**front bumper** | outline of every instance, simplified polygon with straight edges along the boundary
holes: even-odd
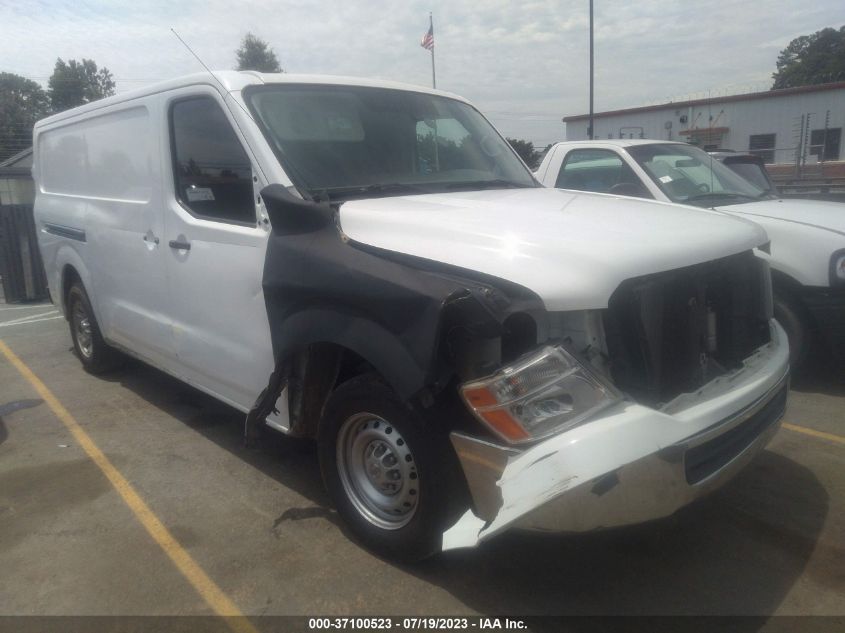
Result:
[[[751,355],[740,369],[711,381],[697,392],[681,396],[658,411],[632,402],[623,402],[590,421],[521,452],[453,432],[452,441],[462,465],[475,506],[443,536],[443,549],[472,546],[508,528],[517,527],[552,532],[579,532],[643,522],[667,516],[726,482],[764,448],[777,430],[785,408],[788,385],[788,347],[783,329],[771,320],[771,341]]]

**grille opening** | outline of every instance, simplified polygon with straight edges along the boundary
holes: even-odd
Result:
[[[651,406],[660,406],[682,393],[694,391],[714,378],[735,368],[756,349],[770,340],[768,321],[771,311],[766,283],[768,275],[763,263],[749,251],[735,256],[671,271],[626,280],[612,295],[604,319],[611,374],[617,386],[638,401]]]

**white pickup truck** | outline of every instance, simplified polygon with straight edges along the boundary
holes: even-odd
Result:
[[[787,395],[788,351],[784,332],[772,318],[769,267],[752,252],[769,240],[760,226],[711,211],[543,188],[480,112],[459,96],[415,86],[338,77],[224,72],[190,76],[98,101],[39,121],[34,131],[35,216],[52,297],[64,310],[77,356],[90,372],[106,371],[124,351],[242,410],[248,440],[264,426],[317,441],[323,477],[339,513],[362,543],[388,556],[415,560],[444,548],[470,546],[515,526],[547,531],[582,531],[661,518],[724,483],[763,448],[777,430]]]
[[[800,368],[814,342],[823,344],[840,359],[845,359],[845,204],[810,200],[780,199],[767,180],[756,182],[746,179],[700,149],[685,143],[665,141],[621,139],[561,142],[550,148],[536,173],[539,180],[549,187],[635,197],[715,209],[754,221],[764,227],[771,241],[769,248],[756,253],[770,262],[772,273],[775,317],[785,329],[789,338],[793,370]]]

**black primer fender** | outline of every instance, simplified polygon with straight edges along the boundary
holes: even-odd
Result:
[[[337,227],[337,210],[327,204],[305,201],[292,195],[282,185],[270,185],[260,192],[272,223],[263,272],[263,287],[276,366],[273,378],[249,415],[261,419],[269,413],[284,384],[283,366],[293,352],[313,343],[333,343],[353,351],[370,363],[402,398],[411,398],[446,370],[439,361],[439,344],[442,327],[463,327],[479,337],[500,337],[506,316],[517,310],[545,315],[541,299],[521,286],[447,265],[361,245],[348,240]]]

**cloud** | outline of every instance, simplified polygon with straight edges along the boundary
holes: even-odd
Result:
[[[45,83],[57,58],[90,58],[112,70],[121,91],[201,69],[170,31],[173,26],[211,68],[231,68],[240,39],[248,30],[271,43],[285,69],[291,72],[359,75],[430,85],[430,57],[418,44],[428,25],[428,10],[434,11],[438,87],[462,94],[476,103],[506,135],[527,138],[541,145],[564,138],[561,116],[586,112],[588,79],[587,0],[528,0],[519,4],[510,0],[351,1],[317,0],[195,0],[141,2],[124,0],[53,0],[0,3],[0,70],[24,75]],[[797,35],[845,23],[845,7],[840,0],[773,0],[753,2],[642,0],[636,3],[596,2],[596,109],[600,110],[662,101],[669,97],[729,86],[761,88],[770,80],[778,51]]]

